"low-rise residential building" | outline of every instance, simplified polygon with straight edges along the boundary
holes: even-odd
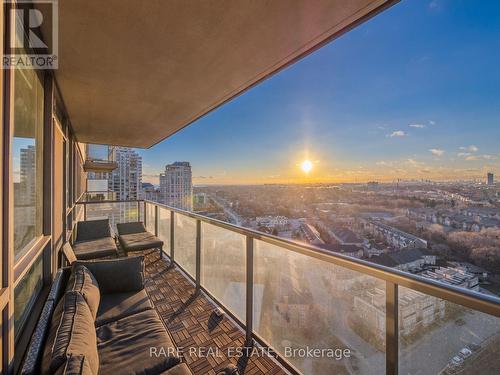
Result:
[[[282,230],[286,228],[288,225],[288,218],[284,216],[274,216],[268,215],[270,216],[264,216],[256,217],[256,225],[259,227],[264,227],[272,229]]]
[[[308,223],[302,223],[300,227],[300,232],[304,240],[305,240],[309,243],[315,245],[322,245],[325,243],[324,242],[321,238],[320,234],[316,228],[312,225]]]
[[[445,317],[445,301],[441,299],[414,291],[407,289],[401,291],[399,298],[399,332],[406,336],[415,332],[419,329],[428,325]],[[386,300],[385,290],[377,288],[365,290],[354,297],[354,312],[358,319],[364,323],[371,332],[374,332],[378,340],[385,341],[386,328],[385,324],[386,312],[385,306]]]
[[[461,212],[462,214],[473,218],[474,220],[479,221],[483,218],[489,218],[500,219],[500,208],[484,207],[467,207],[469,208],[462,209]]]
[[[407,210],[407,217],[414,220],[421,221],[425,221],[432,222],[434,214],[435,214],[435,210],[431,208],[410,208],[408,209]]]
[[[440,267],[433,270],[426,270],[422,271],[419,275],[444,283],[455,286],[470,289],[475,291],[479,291],[479,281],[478,276],[469,272],[463,267]]]
[[[412,208],[407,210],[407,217],[417,221],[423,221],[435,224],[440,224],[447,227],[459,230],[479,232],[484,229],[493,228],[500,228],[500,209],[484,207],[478,207],[459,210],[436,210],[428,208]]]
[[[364,257],[369,258],[376,256],[378,256],[387,252],[387,251],[384,247],[379,245],[380,244],[375,244],[368,242],[370,243],[365,244],[363,248],[364,252]]]
[[[387,244],[397,249],[414,248],[427,248],[427,241],[423,239],[390,226],[379,221],[369,220],[371,221],[365,221],[365,229],[369,231],[373,236],[384,239]]]
[[[429,266],[434,266],[436,263],[436,256],[430,253],[425,249],[417,249],[411,248],[409,249],[405,249],[398,251],[381,254],[381,255],[372,257],[370,260],[375,263],[385,266],[394,268],[405,271],[414,272],[418,272],[423,270]]]
[[[337,241],[340,245],[355,245],[362,246],[364,242],[363,238],[359,236],[351,230],[345,227],[335,227],[329,230],[330,236]]]
[[[342,254],[348,256],[359,258],[363,257],[364,253],[364,248],[361,246],[353,244],[323,244],[318,246],[321,247],[321,248],[330,251]]]

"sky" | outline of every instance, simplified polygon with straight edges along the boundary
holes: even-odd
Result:
[[[398,178],[430,179],[435,180],[485,178],[487,170],[500,175],[500,1],[446,0],[405,0],[238,97],[152,148],[138,151],[143,157],[143,181],[158,184],[158,174],[163,171],[164,165],[176,161],[188,161],[192,164],[194,184],[228,184],[393,181]],[[313,168],[308,174],[303,171],[300,164],[305,160],[311,160]]]

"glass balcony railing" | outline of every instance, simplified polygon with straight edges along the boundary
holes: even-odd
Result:
[[[254,340],[276,353],[278,360],[287,368],[303,374],[418,374],[500,374],[500,299],[353,258],[329,253],[314,247],[279,238],[153,202],[140,202],[90,202],[85,205],[87,218],[111,217],[114,225],[118,221],[145,220],[146,228],[164,240],[164,252],[195,284],[221,306],[246,332],[247,341]]]
[[[111,201],[116,200],[116,193],[112,191],[87,191],[82,198],[82,200],[89,201]]]
[[[90,200],[86,201],[81,201],[78,205],[83,205],[83,220],[95,220],[109,218],[112,230],[117,234],[116,225],[118,223],[132,222],[139,221],[143,221],[144,209],[144,202],[138,200],[132,201],[118,201],[110,200],[106,201],[100,200]]]

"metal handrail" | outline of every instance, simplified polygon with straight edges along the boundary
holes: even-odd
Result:
[[[254,338],[262,344],[270,347],[263,338],[259,337],[252,327],[253,297],[253,268],[255,239],[297,253],[337,265],[382,280],[386,282],[386,374],[397,374],[398,368],[398,346],[399,342],[398,327],[398,290],[400,286],[442,299],[496,317],[500,317],[500,298],[447,284],[420,276],[340,254],[330,252],[315,246],[286,239],[229,223],[153,201],[139,200],[117,200],[78,202],[78,204],[94,204],[136,202],[144,202],[144,222],[147,220],[146,210],[147,204],[154,206],[155,233],[158,231],[158,208],[163,208],[169,211],[171,220],[170,227],[170,258],[172,263],[180,267],[194,282],[197,290],[203,290],[212,298],[212,294],[201,285],[200,275],[201,263],[201,222],[206,223],[246,236],[246,272],[247,276],[246,305],[246,322],[242,322],[238,317],[234,316],[224,304],[218,302],[227,313],[246,330],[247,343]],[[191,275],[180,265],[175,260],[174,238],[175,233],[174,214],[185,216],[196,220],[196,275]],[[297,373],[297,369],[277,353],[277,359],[290,371]]]
[[[333,253],[315,246],[301,243],[232,224],[191,212],[168,206],[164,204],[148,200],[143,200],[147,203],[165,208],[171,211],[223,228],[245,235],[248,235],[258,240],[325,261],[386,281],[390,282],[453,302],[500,318],[500,298],[447,284],[388,267],[340,254]]]

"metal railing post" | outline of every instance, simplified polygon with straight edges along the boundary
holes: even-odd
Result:
[[[253,328],[253,278],[254,244],[253,237],[247,234],[246,239],[246,323],[245,327],[246,333],[246,337],[245,344],[249,347],[253,346],[253,340],[252,336]]]
[[[137,204],[137,221],[141,221],[140,218],[140,202],[138,199]],[[146,205],[144,202],[143,215],[144,224],[146,227]]]
[[[196,284],[196,293],[200,293],[199,292],[201,288],[201,220],[197,219],[196,222],[196,258],[195,262],[196,268],[196,274],[195,278]]]
[[[174,222],[175,218],[174,211],[170,211],[170,259],[171,263],[170,266],[172,267],[174,266],[175,258],[175,240],[174,235],[175,237],[175,232],[174,227],[175,229],[175,224]]]
[[[398,346],[399,341],[398,330],[398,285],[388,281],[386,283],[386,375],[398,375],[398,357],[399,353]]]
[[[158,236],[159,230],[159,209],[157,205],[154,205],[154,209],[155,215],[154,213],[155,221],[155,226],[154,224],[155,232],[155,236]],[[146,204],[145,202],[144,204]]]
[[[87,217],[87,205],[84,201],[83,205],[84,213],[84,221],[86,221]]]

